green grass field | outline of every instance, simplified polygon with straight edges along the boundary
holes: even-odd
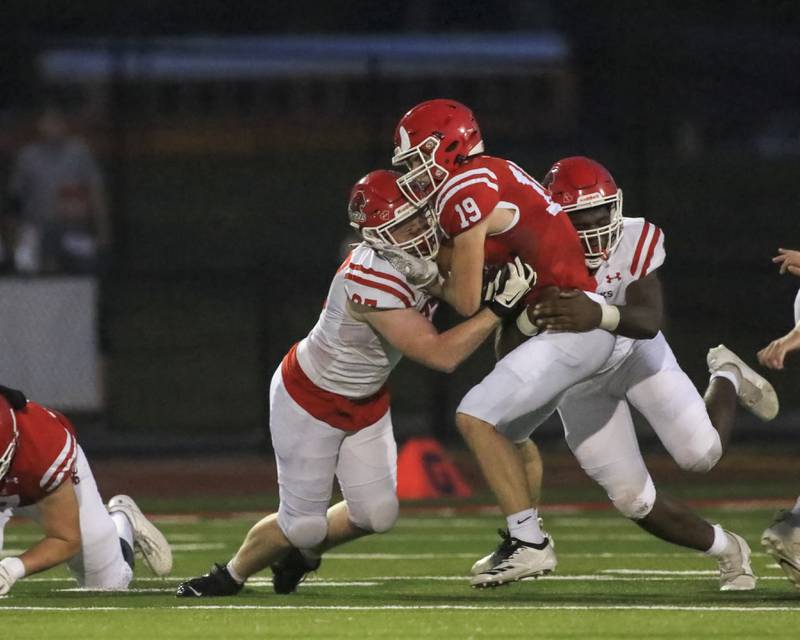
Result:
[[[172,594],[180,578],[205,572],[213,561],[228,560],[257,514],[244,514],[216,519],[189,515],[161,516],[158,522],[175,548],[174,577],[164,580],[151,577],[140,563],[130,593],[80,592],[63,567],[23,580],[0,603],[0,621],[9,638],[235,638],[264,637],[311,638],[792,638],[800,637],[800,596],[758,544],[761,531],[769,523],[773,509],[741,507],[703,510],[704,515],[743,535],[753,547],[753,567],[760,579],[755,592],[719,593],[715,563],[703,555],[673,547],[652,538],[610,510],[551,509],[544,524],[555,538],[560,567],[553,575],[492,590],[471,590],[465,577],[472,561],[494,547],[498,516],[407,509],[393,532],[357,541],[330,552],[317,572],[291,596],[273,594],[268,573],[251,580],[241,594],[230,599],[178,600]],[[37,539],[37,529],[29,523],[8,527],[4,552],[13,553]]]

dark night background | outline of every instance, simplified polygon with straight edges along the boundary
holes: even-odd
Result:
[[[795,2],[583,2],[576,0],[349,2],[135,2],[83,2],[10,2],[0,8],[0,182],[3,189],[15,152],[31,135],[36,106],[50,99],[65,104],[101,161],[110,194],[115,243],[100,277],[106,401],[101,411],[82,417],[87,449],[176,452],[225,446],[237,450],[264,443],[267,381],[286,349],[313,326],[347,235],[346,199],[350,186],[368,170],[389,164],[394,123],[416,101],[449,96],[471,105],[480,121],[489,153],[511,158],[540,178],[558,157],[585,153],[607,165],[625,191],[625,214],[646,217],[665,229],[668,258],[661,271],[668,295],[668,337],[682,365],[701,388],[706,384],[705,352],[722,341],[752,363],[757,350],[792,327],[792,303],[800,281],[780,276],[769,260],[779,246],[800,247],[800,5]],[[492,364],[486,348],[450,378],[404,361],[392,382],[397,436],[428,431],[457,442],[451,415],[461,396]],[[744,429],[739,437],[797,447],[799,362],[790,360],[786,371],[770,374],[784,409],[775,426]],[[105,73],[88,73],[87,60],[103,61]],[[436,323],[446,327],[456,318],[445,310]],[[542,435],[557,442],[559,432],[551,426]]]

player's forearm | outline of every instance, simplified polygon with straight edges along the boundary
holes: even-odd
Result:
[[[48,536],[19,556],[25,567],[26,575],[34,574],[48,569],[68,561],[81,551],[81,539],[79,535],[75,537],[63,538]]]
[[[794,329],[784,336],[783,340],[785,341],[786,349],[787,352],[792,352],[800,349],[800,323],[794,328]]]
[[[618,305],[620,315],[619,324],[613,332],[618,335],[636,339],[650,339],[656,336],[661,329],[662,323],[662,314],[659,310],[649,306],[629,305]]]
[[[406,354],[413,359],[433,369],[448,373],[454,370],[481,345],[500,323],[500,318],[488,309],[484,309],[469,320],[461,323],[450,329],[433,337],[414,354]]]
[[[480,308],[480,287],[475,290],[466,284],[462,287],[452,276],[441,285],[441,298],[462,316],[466,317],[470,317],[476,314]]]

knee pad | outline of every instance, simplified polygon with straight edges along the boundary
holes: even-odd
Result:
[[[703,473],[710,471],[717,463],[722,456],[723,450],[719,436],[715,431],[715,436],[708,447],[702,452],[695,454],[691,459],[680,464],[681,468],[688,471]]]
[[[325,516],[320,515],[318,516],[302,516],[287,518],[287,521],[281,527],[284,534],[292,545],[299,549],[307,549],[312,548],[323,542],[327,534],[327,520]]]
[[[382,533],[391,529],[397,520],[399,512],[399,504],[396,495],[392,494],[372,500],[368,503],[348,503],[348,512],[351,523],[361,529],[375,533]]]
[[[625,489],[615,496],[610,496],[615,507],[618,511],[626,517],[633,520],[640,520],[647,516],[653,508],[656,497],[656,491],[652,480],[648,474],[644,488],[640,491],[630,488]]]

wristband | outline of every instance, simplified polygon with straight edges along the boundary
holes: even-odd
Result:
[[[516,325],[522,334],[529,336],[533,336],[539,334],[539,328],[531,322],[528,316],[527,309],[526,307],[519,315],[516,320]]]
[[[24,564],[20,558],[16,557],[7,557],[0,561],[3,566],[15,580],[19,580],[25,576],[26,572]]]
[[[615,305],[601,304],[601,320],[599,326],[599,328],[612,332],[617,328],[620,322],[620,313],[619,308]]]

